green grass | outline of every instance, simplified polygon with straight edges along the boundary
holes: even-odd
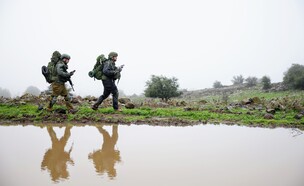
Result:
[[[286,97],[291,99],[295,99],[304,100],[304,91],[288,91],[270,92],[265,92],[258,90],[249,90],[247,91],[241,91],[236,93],[229,96],[229,99],[234,100],[241,100],[249,98],[257,97],[266,99],[267,100],[281,98]]]
[[[105,117],[112,121],[118,121],[117,117],[113,114],[119,115],[123,122],[130,122],[143,121],[146,119],[158,117],[159,118],[173,118],[186,120],[191,121],[197,121],[213,123],[236,123],[246,125],[258,125],[263,126],[274,125],[295,126],[302,126],[304,123],[304,119],[298,120],[294,119],[295,112],[277,112],[274,119],[268,120],[263,118],[263,114],[258,111],[254,111],[250,114],[246,114],[243,110],[237,109],[229,113],[223,113],[215,112],[207,110],[199,111],[185,111],[181,108],[160,108],[148,109],[144,108],[130,109],[125,109],[120,113],[115,113],[112,108],[102,108],[97,111],[93,111],[93,110],[87,107],[79,107],[79,111],[75,114],[67,114],[67,121],[73,122],[74,121],[79,121],[85,119],[92,121],[97,121],[101,117]],[[43,111],[38,112],[36,105],[30,105],[10,106],[1,104],[0,107],[0,117],[2,120],[9,119],[20,120],[27,117],[34,121],[41,121],[46,116],[53,116],[49,112]],[[62,121],[59,119],[54,121]]]
[[[26,117],[36,117],[37,111],[36,113],[37,107],[37,106],[32,105],[28,104],[16,106],[10,105],[5,105],[1,104],[0,107],[0,113],[1,119],[10,119],[17,118],[15,119]]]
[[[138,107],[134,109],[129,109],[123,108],[121,112],[117,113],[111,108],[100,108],[96,111],[92,110],[88,105],[77,106],[78,110],[77,114],[67,114],[59,115],[54,113],[50,113],[46,111],[38,111],[37,106],[30,103],[18,105],[0,104],[0,121],[7,121],[20,122],[24,121],[33,122],[51,121],[58,122],[75,122],[88,121],[97,122],[104,121],[122,123],[143,122],[148,121],[152,122],[159,118],[180,121],[211,123],[227,123],[245,125],[250,125],[267,127],[282,126],[304,128],[304,116],[301,120],[295,119],[295,115],[300,112],[290,108],[277,111],[273,119],[264,119],[265,109],[261,110],[249,109],[251,108],[234,107],[231,109],[227,109],[227,106],[232,102],[255,97],[269,101],[275,99],[281,101],[291,102],[285,105],[291,105],[296,102],[297,102],[304,107],[304,91],[294,91],[272,92],[269,93],[256,90],[248,90],[246,91],[238,91],[234,94],[230,94],[228,103],[223,103],[210,101],[205,104],[194,104],[186,105],[194,109],[186,112],[183,107],[175,107],[159,108],[144,106],[146,107]],[[221,99],[215,95],[207,98],[210,100]],[[54,109],[62,108],[65,109],[65,107],[61,105],[55,105]]]

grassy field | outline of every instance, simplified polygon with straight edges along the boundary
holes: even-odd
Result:
[[[263,92],[258,90],[247,90],[243,91],[237,91],[228,95],[214,95],[199,97],[195,100],[177,99],[172,100],[165,106],[157,107],[158,99],[149,99],[149,104],[143,104],[145,99],[135,101],[141,102],[141,106],[137,106],[133,109],[127,109],[122,106],[122,112],[116,112],[110,107],[101,108],[97,111],[92,110],[88,104],[77,105],[78,112],[74,114],[65,113],[65,109],[64,105],[58,104],[54,107],[54,112],[48,112],[44,110],[38,111],[36,104],[32,103],[13,104],[11,103],[0,103],[0,120],[1,124],[10,123],[31,123],[52,122],[58,123],[67,122],[84,123],[99,122],[108,123],[131,124],[170,125],[190,125],[202,123],[214,123],[233,124],[250,126],[271,127],[285,127],[304,128],[304,119],[303,115],[304,101],[304,91]],[[258,98],[258,102],[245,103],[251,98]],[[177,104],[183,102],[185,105]]]

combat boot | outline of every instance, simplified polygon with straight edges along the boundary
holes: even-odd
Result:
[[[56,103],[57,99],[58,98],[53,96],[49,98],[49,104],[48,104],[46,109],[48,112],[52,112],[52,108],[55,103]]]
[[[99,105],[101,104],[103,100],[103,96],[100,96],[96,102],[97,103],[93,104],[91,108],[94,110],[98,110]]]
[[[91,106],[91,109],[96,110],[98,110],[98,106],[100,105],[94,104]]]
[[[53,108],[52,110],[53,105],[51,101],[50,102],[47,106],[46,109],[48,112],[52,112]]]
[[[54,110],[50,107],[48,107],[47,106],[46,111],[51,112]]]

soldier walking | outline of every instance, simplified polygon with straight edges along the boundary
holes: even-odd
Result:
[[[113,107],[115,111],[121,111],[118,106],[118,97],[119,95],[117,87],[115,84],[115,80],[120,79],[121,74],[120,73],[122,70],[123,66],[117,67],[115,65],[118,55],[116,52],[110,52],[108,56],[108,60],[106,61],[102,70],[103,72],[102,81],[104,89],[104,91],[103,93],[94,104],[91,108],[94,110],[97,110],[100,104],[111,94],[112,94],[112,97]]]
[[[70,56],[66,54],[62,54],[59,61],[56,65],[55,70],[55,79],[53,83],[51,84],[52,88],[52,94],[50,97],[49,103],[47,107],[48,112],[49,111],[52,111],[52,108],[55,103],[56,103],[58,95],[59,96],[63,96],[65,101],[66,106],[69,112],[73,114],[77,112],[76,111],[73,107],[68,96],[68,92],[66,88],[65,83],[70,80],[71,76],[74,74],[75,70],[71,72],[67,72],[68,67],[68,63],[70,59]]]

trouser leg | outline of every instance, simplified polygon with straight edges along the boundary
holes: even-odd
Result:
[[[48,111],[52,110],[52,108],[56,102],[57,100],[57,98],[60,94],[59,84],[55,83],[53,83],[51,84],[52,90],[52,94],[49,98],[49,102],[47,106],[47,110],[50,110]]]
[[[73,108],[73,107],[70,101],[71,101],[70,97],[68,96],[68,92],[65,86],[65,84],[60,84],[59,89],[60,95],[64,97],[65,103],[66,106],[68,110],[72,110]]]
[[[103,101],[104,100],[110,95],[111,91],[111,87],[109,86],[109,82],[106,80],[101,82],[103,82],[104,91],[103,93],[94,104],[92,107],[95,111],[98,107]]]
[[[68,110],[74,109],[73,108],[73,107],[68,96],[65,96],[65,98],[64,96],[65,104]]]
[[[47,109],[50,110],[51,110],[53,106],[56,102],[57,101],[57,97],[53,95],[51,95],[49,99],[49,104],[48,102]]]
[[[118,110],[118,94],[119,96],[118,90],[115,84],[113,83],[112,95],[113,103],[113,108],[116,110]]]
[[[103,102],[104,98],[103,100],[103,96],[102,94],[94,104],[92,108],[95,109],[97,109],[99,105]]]

